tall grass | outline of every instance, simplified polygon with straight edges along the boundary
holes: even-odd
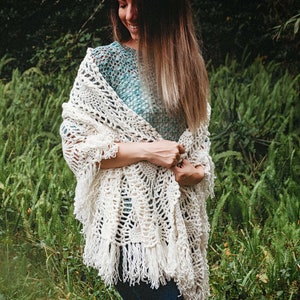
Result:
[[[86,299],[98,296],[102,299],[112,299],[114,292],[105,289],[98,279],[95,271],[84,268],[81,261],[82,249],[82,243],[79,224],[74,220],[73,214],[74,178],[62,158],[61,143],[58,131],[61,120],[61,104],[67,100],[69,92],[74,76],[67,76],[63,74],[56,76],[42,75],[39,70],[33,68],[22,74],[15,70],[9,83],[0,83],[1,143],[0,160],[1,229],[0,233],[1,243],[0,251],[1,259],[0,268],[5,271],[0,273],[0,293],[6,299]],[[17,278],[17,283],[11,281],[12,278]]]
[[[300,294],[300,241],[300,196],[299,178],[300,172],[299,107],[299,78],[292,77],[273,64],[265,65],[258,61],[245,69],[233,61],[227,61],[224,66],[210,72],[212,92],[212,153],[216,166],[216,197],[208,201],[208,210],[211,223],[211,235],[209,251],[209,260],[211,267],[211,285],[212,299],[297,299]],[[63,159],[58,131],[61,120],[61,104],[67,100],[75,74],[44,75],[35,67],[22,74],[15,69],[9,82],[0,81],[0,270],[0,299],[119,299],[114,290],[105,288],[97,276],[97,272],[83,266],[81,258],[83,242],[80,232],[80,226],[73,216],[74,178]],[[4,58],[0,63],[0,71],[6,62]]]
[[[294,78],[274,64],[263,65],[259,60],[247,68],[243,68],[232,60],[211,73],[212,99],[212,151],[216,167],[216,198],[208,202],[208,209],[211,219],[210,260],[212,264],[211,272],[212,292],[212,299],[299,299],[300,295],[300,166],[300,127],[299,76]]]

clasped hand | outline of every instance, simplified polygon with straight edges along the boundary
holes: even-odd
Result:
[[[181,155],[185,153],[185,149],[184,146],[175,142],[166,140],[150,143],[148,145],[148,149],[151,153],[149,161],[154,164],[160,166],[170,169],[174,172],[175,180],[182,186],[192,186],[200,182],[204,177],[204,168],[200,165],[196,167],[189,162],[189,161],[185,159],[181,160]]]
[[[195,166],[191,164],[188,160],[184,159],[181,163],[173,168],[173,171],[175,175],[175,180],[182,186],[192,186],[199,183],[200,181],[204,178],[205,174],[203,166],[200,165],[195,167]]]

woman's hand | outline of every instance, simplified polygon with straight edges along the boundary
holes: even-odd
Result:
[[[146,160],[155,165],[167,168],[169,169],[175,166],[180,162],[181,158],[181,154],[185,153],[185,149],[183,145],[177,143],[177,142],[166,140],[159,141],[150,143],[145,143],[143,146],[145,154]]]
[[[173,173],[174,171],[176,181],[182,186],[192,186],[197,184],[203,179],[205,175],[204,168],[200,165],[196,167],[191,164],[188,160],[184,160],[179,164],[181,165],[175,166],[173,169]]]
[[[118,143],[118,151],[115,158],[101,160],[101,168],[106,169],[111,168],[115,168],[127,166],[141,161],[147,161],[157,166],[165,167],[169,169],[175,166],[180,162],[181,158],[181,154],[185,153],[184,146],[173,141],[165,140],[153,142],[138,142],[122,143]]]

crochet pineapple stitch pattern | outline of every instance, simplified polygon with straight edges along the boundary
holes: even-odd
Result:
[[[88,49],[87,54],[80,67],[72,90],[69,102],[63,104],[63,121],[60,131],[62,137],[64,157],[77,179],[74,213],[83,226],[83,233],[85,238],[84,263],[97,269],[102,280],[108,285],[115,284],[120,276],[125,281],[135,284],[142,281],[150,283],[154,289],[173,277],[185,299],[202,300],[209,296],[208,271],[206,252],[209,228],[206,211],[206,199],[213,194],[213,164],[209,155],[209,140],[208,123],[202,125],[195,134],[185,129],[178,142],[184,144],[187,158],[195,165],[203,165],[205,169],[205,178],[194,187],[179,187],[171,170],[156,166],[145,161],[125,167],[101,170],[101,160],[114,157],[118,150],[117,142],[151,142],[162,139],[161,135],[144,119],[127,106],[103,77],[92,55],[92,49]],[[117,273],[121,254],[123,274]]]

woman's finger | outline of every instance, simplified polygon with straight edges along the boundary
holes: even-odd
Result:
[[[180,154],[181,154],[185,153],[185,149],[184,145],[180,144],[178,144],[178,149]]]

